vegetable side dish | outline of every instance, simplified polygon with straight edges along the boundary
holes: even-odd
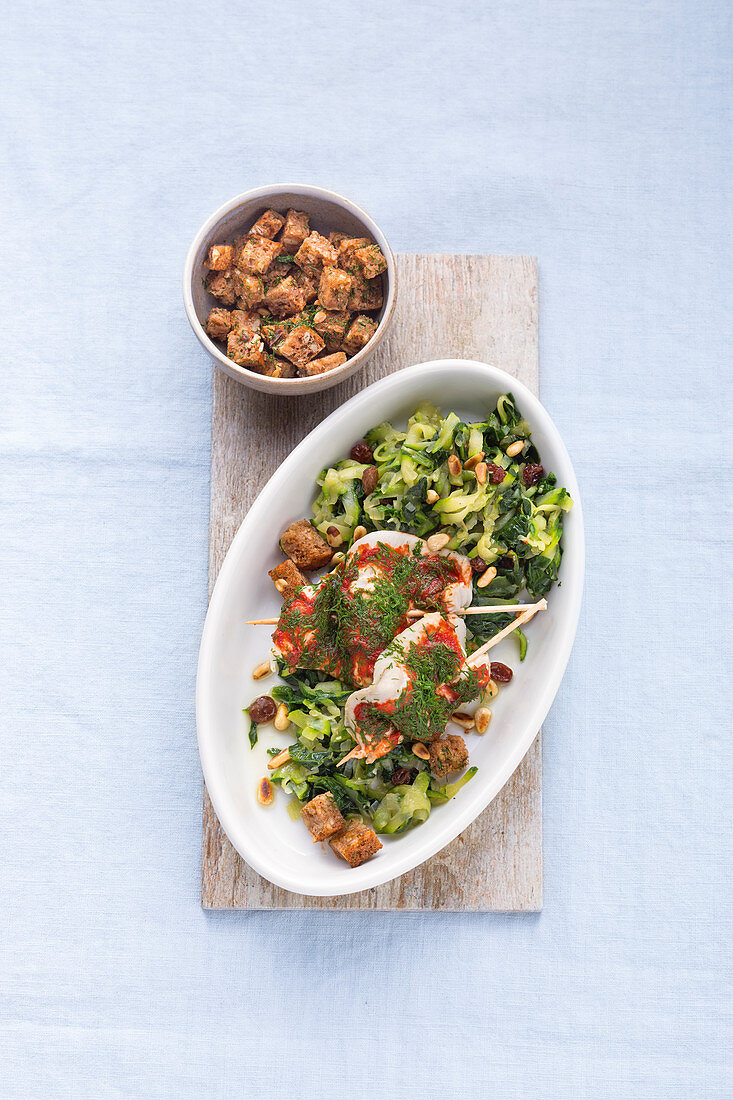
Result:
[[[203,286],[222,304],[211,310],[204,327],[211,339],[225,342],[227,358],[247,369],[276,378],[317,375],[342,365],[369,343],[379,324],[372,314],[383,305],[382,275],[388,265],[379,247],[370,238],[356,238],[334,231],[327,238],[310,228],[309,214],[291,209],[284,214],[267,209],[246,234],[235,238],[233,244],[218,244],[210,247],[206,265],[210,269]]]
[[[356,867],[381,849],[380,836],[399,834],[426,821],[433,807],[448,802],[473,775],[464,734],[485,734],[492,716],[489,704],[514,675],[505,663],[490,661],[489,650],[508,633],[517,637],[519,660],[524,660],[528,641],[521,627],[547,605],[544,598],[559,575],[563,514],[573,505],[569,495],[544,468],[511,394],[505,394],[484,422],[468,424],[427,404],[419,406],[403,432],[384,422],[354,445],[349,456],[321,473],[312,519],[292,523],[279,540],[286,560],[269,572],[284,601],[278,620],[253,620],[275,624],[273,651],[282,682],[248,706],[251,745],[256,744],[260,726],[269,723],[296,738],[286,747],[269,747],[269,776],[261,781],[257,796],[264,805],[274,800],[273,783],[292,795],[290,814],[301,817],[315,841],[328,840],[336,855]],[[252,673],[257,679],[273,671],[266,660]]]

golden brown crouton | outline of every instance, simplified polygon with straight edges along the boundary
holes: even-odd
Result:
[[[314,797],[302,807],[301,812],[302,817],[312,837],[314,843],[323,841],[341,830],[346,826],[346,822],[330,791]]]
[[[294,257],[295,263],[302,267],[318,265],[335,265],[338,258],[336,250],[327,239],[313,230],[303,242]]]
[[[278,353],[293,362],[297,367],[301,368],[324,349],[325,343],[315,330],[305,325],[298,325],[290,330],[277,345]]]
[[[291,559],[299,569],[312,570],[321,568],[329,563],[333,554],[333,550],[306,518],[289,526],[281,536],[279,545],[283,553]]]
[[[248,333],[240,334],[233,332],[229,334],[227,345],[227,356],[239,365],[262,374],[267,362],[263,341],[258,335],[252,336]]]
[[[272,579],[276,588],[284,600],[291,598],[299,589],[308,583],[307,579],[292,560],[288,559],[269,571],[269,575]]]
[[[255,275],[245,273],[236,268],[233,271],[233,283],[239,307],[243,309],[254,309],[263,303],[265,290],[262,279]]]
[[[261,326],[261,317],[256,311],[246,311],[237,309],[231,312],[231,330],[238,335],[250,337],[258,333]]]
[[[329,234],[329,242],[338,252],[338,248],[341,242],[342,241],[348,238],[348,234],[336,231],[331,231]]]
[[[348,271],[361,273],[361,270],[355,259],[355,252],[359,249],[371,245],[373,242],[368,238],[359,238],[347,237],[340,242],[338,246],[338,266]]]
[[[287,213],[280,240],[284,254],[292,254],[296,253],[308,235],[310,222],[309,215],[291,208]]]
[[[381,279],[379,278],[369,281],[364,279],[359,275],[353,274],[354,285],[349,305],[351,309],[362,311],[367,310],[374,310],[380,308],[383,302],[383,295]]]
[[[304,376],[311,376],[318,375],[342,365],[347,361],[347,355],[342,352],[337,352],[313,359],[302,367],[300,369],[300,374]]]
[[[305,295],[292,276],[288,276],[268,289],[264,301],[266,307],[276,318],[290,316],[303,310],[306,304]]]
[[[313,320],[313,327],[324,340],[327,350],[331,351],[340,350],[351,315],[348,311],[334,311],[318,310],[315,314]]]
[[[447,734],[443,739],[431,743],[428,747],[430,759],[430,769],[432,774],[437,777],[444,776],[464,768],[468,762],[469,756],[463,736]]]
[[[354,280],[351,274],[334,266],[324,268],[320,280],[318,294],[319,302],[327,311],[343,311],[347,309],[354,286]]]
[[[250,230],[250,234],[273,239],[285,223],[285,218],[274,210],[270,209],[261,214]]]
[[[302,269],[295,267],[292,273],[294,280],[303,292],[305,298],[306,304],[313,302],[318,297],[318,292],[321,269],[316,267],[307,267]]]
[[[360,314],[349,326],[342,344],[342,349],[347,355],[352,356],[365,347],[376,331],[378,323],[366,316]]]
[[[205,329],[208,335],[214,339],[222,339],[227,336],[232,326],[231,312],[221,308],[212,308],[205,323]]]
[[[246,274],[262,275],[269,270],[275,259],[283,249],[281,244],[260,236],[248,236],[242,245],[236,261],[236,265],[240,271]]]
[[[374,830],[364,825],[361,821],[356,820],[351,822],[342,830],[330,838],[329,843],[335,853],[353,867],[359,866],[383,847]]]
[[[376,277],[386,270],[387,266],[386,258],[376,244],[371,244],[355,250],[354,257],[361,270],[363,276],[367,279],[371,279]]]
[[[232,246],[228,245],[214,245],[210,247],[206,264],[209,269],[215,271],[226,271],[232,266],[234,255],[234,250]]]
[[[276,355],[268,355],[266,367],[263,372],[266,376],[277,378],[290,378],[295,377],[297,372],[295,366],[291,362]]]
[[[233,305],[236,300],[236,295],[233,284],[233,274],[231,270],[221,272],[213,271],[208,274],[205,280],[205,287],[208,292],[218,299],[225,305]]]

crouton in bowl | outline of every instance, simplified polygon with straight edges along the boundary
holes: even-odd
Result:
[[[219,209],[199,230],[189,251],[184,272],[184,302],[192,329],[215,364],[237,381],[260,391],[286,395],[322,390],[337,384],[360,369],[382,342],[393,316],[396,291],[395,260],[384,234],[365,212],[338,194],[315,187],[287,184],[260,188],[236,197]]]

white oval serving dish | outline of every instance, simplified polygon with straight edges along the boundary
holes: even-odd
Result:
[[[546,410],[525,386],[498,368],[472,361],[452,359],[413,366],[374,383],[329,416],[297,446],[264,487],[237,532],[220,571],[209,606],[200,647],[196,701],[198,743],[205,780],[216,813],[233,846],[257,872],[281,888],[307,895],[330,896],[357,892],[391,880],[430,858],[467,827],[498,793],[526,754],[558,690],[573,644],[581,601],[584,566],[584,535],[578,486],[566,448]],[[516,670],[513,681],[503,689],[492,707],[494,716],[487,734],[466,736],[471,761],[479,772],[450,803],[435,807],[428,821],[402,837],[382,837],[384,848],[376,857],[354,870],[336,858],[327,845],[313,844],[305,827],[289,818],[285,807],[290,798],[277,788],[273,805],[264,809],[256,800],[257,780],[267,773],[267,746],[287,746],[294,738],[263,725],[257,747],[250,750],[242,710],[253,698],[270,690],[277,678],[253,681],[251,670],[268,656],[272,628],[245,626],[245,619],[278,615],[281,602],[266,572],[283,559],[278,547],[279,534],[289,523],[310,514],[318,472],[344,456],[369,428],[386,419],[402,424],[421,401],[430,400],[445,411],[455,410],[464,420],[481,420],[505,391],[513,392],[522,415],[528,420],[543,463],[570,492],[575,504],[565,519],[561,583],[548,594],[548,611],[537,616],[528,629],[529,648],[525,663],[519,664],[515,640],[506,638],[494,653]]]

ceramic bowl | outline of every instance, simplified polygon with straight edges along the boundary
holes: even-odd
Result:
[[[307,185],[283,184],[268,186],[245,192],[220,207],[204,224],[195,236],[186,260],[183,284],[184,303],[190,324],[199,341],[215,364],[230,376],[245,385],[264,392],[285,395],[320,391],[336,385],[362,368],[383,340],[393,317],[396,294],[396,277],[394,257],[384,234],[370,216],[349,200],[331,191]],[[368,236],[378,244],[387,261],[387,271],[383,274],[384,298],[382,309],[373,315],[378,321],[377,331],[367,345],[343,365],[323,374],[310,377],[286,379],[270,378],[235,364],[206,333],[203,326],[211,309],[220,303],[204,289],[204,280],[209,270],[204,265],[210,245],[222,242],[231,242],[234,237],[247,231],[262,212],[270,207],[284,213],[290,207],[310,214],[312,228],[326,235],[333,230],[355,236]]]
[[[405,873],[439,851],[472,822],[500,791],[531,745],[559,687],[575,635],[583,586],[584,546],[582,513],[577,482],[563,441],[544,407],[521,382],[493,366],[462,360],[443,360],[406,368],[370,385],[330,415],[291,452],[263,489],[236,534],[219,573],[208,610],[200,651],[196,703],[199,749],[207,787],[218,818],[235,848],[258,873],[282,888],[305,895],[332,896],[368,889]],[[302,823],[291,819],[287,811],[288,796],[277,789],[273,805],[263,809],[255,797],[259,779],[267,773],[267,746],[286,747],[293,738],[263,725],[257,745],[251,750],[242,711],[256,696],[271,692],[277,677],[253,680],[251,671],[269,655],[272,627],[246,625],[248,618],[277,616],[281,602],[266,573],[282,559],[277,540],[287,525],[309,514],[320,470],[346,455],[354,441],[384,419],[403,425],[420,402],[428,400],[468,421],[484,420],[500,394],[512,391],[546,467],[553,470],[575,501],[564,522],[561,582],[548,593],[548,611],[536,617],[527,630],[529,645],[525,661],[519,665],[515,639],[505,638],[491,655],[515,669],[515,676],[492,704],[493,718],[486,734],[464,733],[477,774],[448,805],[435,807],[427,822],[401,837],[381,837],[385,847],[375,858],[354,869],[347,866],[325,845],[314,844]]]

